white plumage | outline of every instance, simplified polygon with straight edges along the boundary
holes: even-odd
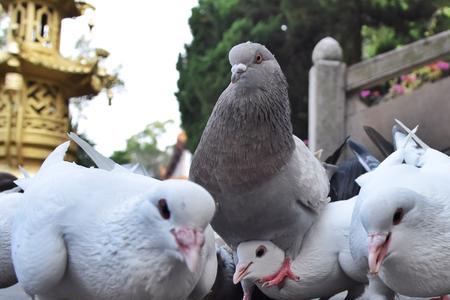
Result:
[[[259,282],[263,277],[271,275],[279,269],[283,262],[285,255],[284,251],[269,241],[250,241],[241,243],[237,249],[239,263],[236,268],[235,281],[245,280],[251,283],[256,283],[263,293],[274,299],[296,300],[331,297],[337,293],[346,290],[354,297],[363,290],[364,283],[368,281],[364,275],[364,270],[358,270],[353,262],[349,252],[348,241],[348,236],[350,224],[350,219],[353,209],[355,198],[349,200],[336,202],[327,205],[304,239],[300,253],[292,263],[292,271],[300,277],[299,281],[286,280],[281,287],[274,286],[266,287]]]
[[[379,275],[380,279],[392,290],[401,294],[414,297],[429,297],[442,295],[450,292],[450,221],[450,157],[429,147],[417,148],[414,144],[400,148],[382,163],[378,169],[361,177],[358,181],[362,186],[353,216],[350,241],[353,256],[360,264],[364,264]]]
[[[65,143],[57,148],[49,157],[35,177],[18,183],[25,191],[22,203],[16,216],[12,236],[12,255],[18,279],[26,292],[31,295],[38,295],[41,300],[80,299],[87,300],[118,299],[185,299],[194,291],[193,297],[202,297],[210,288],[202,286],[196,286],[207,264],[208,276],[215,277],[214,269],[214,239],[209,223],[214,213],[214,203],[211,196],[201,187],[193,183],[179,180],[159,181],[119,169],[110,171],[83,168],[75,164],[61,161],[69,144]],[[185,248],[189,241],[193,242],[194,250]]]
[[[14,215],[23,195],[22,193],[0,193],[0,288],[6,288],[16,283],[17,281],[15,274],[11,256],[11,231]]]

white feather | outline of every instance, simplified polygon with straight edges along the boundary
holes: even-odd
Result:
[[[211,196],[201,187],[191,182],[178,180],[161,181],[129,172],[115,172],[81,167],[75,164],[62,161],[63,153],[69,144],[65,143],[51,154],[35,177],[31,178],[15,217],[12,238],[12,255],[18,279],[26,293],[45,299],[60,299],[74,297],[85,300],[166,299],[185,299],[196,286],[211,255],[211,236],[214,243],[214,236],[209,233],[201,255],[199,272],[194,274],[189,271],[170,231],[177,226],[205,229],[213,216],[214,204]],[[156,202],[162,198],[166,199],[171,210],[171,218],[165,221],[159,213]],[[202,282],[203,292],[211,282]]]

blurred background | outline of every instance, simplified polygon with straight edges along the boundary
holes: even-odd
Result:
[[[409,95],[448,76],[449,66],[450,41],[447,35],[441,37],[450,27],[450,0],[436,0],[210,0],[126,1],[91,0],[87,3],[73,0],[1,0],[2,12],[0,39],[3,49],[0,55],[0,168],[17,173],[17,166],[22,165],[33,173],[48,153],[64,139],[67,131],[75,131],[95,145],[98,150],[121,164],[133,165],[139,162],[153,177],[187,177],[190,159],[217,98],[229,83],[230,71],[227,54],[232,45],[250,40],[264,44],[274,53],[288,80],[294,133],[305,141],[309,141],[308,126],[316,128],[313,144],[315,148],[333,148],[359,125],[374,122],[390,108],[380,109],[366,120],[356,113]],[[338,61],[344,68],[344,75],[330,80],[343,80],[344,114],[334,108],[327,110],[327,102],[333,107],[334,95],[319,99],[311,99],[310,70],[313,66],[312,53],[318,43],[328,35],[338,42],[338,56],[318,59]],[[416,117],[426,104],[422,103],[412,107],[412,112],[402,118],[407,122],[425,122],[425,129],[434,126]],[[445,82],[438,92],[423,92],[420,98],[427,98],[432,93],[447,103],[447,89],[449,84]],[[93,164],[74,148],[71,156],[84,166]],[[397,61],[384,61],[379,55],[392,50],[397,52]],[[334,117],[342,119],[329,123],[328,127],[341,128],[338,133],[320,124]],[[380,68],[386,72],[372,80],[362,80]],[[331,117],[311,123],[309,113]],[[432,112],[450,113],[439,101]],[[330,89],[324,82],[316,88],[320,91]],[[437,52],[429,55],[428,40]],[[419,46],[407,46],[416,41],[423,41]],[[308,110],[309,103],[314,103],[315,111]],[[354,84],[354,78],[360,79],[361,83]],[[398,52],[406,47],[410,52]],[[396,66],[391,71],[386,65]]]
[[[91,0],[87,2],[69,0],[0,0],[0,170],[19,174],[19,164],[33,174],[51,150],[67,138],[67,131],[75,131],[104,154],[121,164],[140,169],[158,178],[187,178],[191,158],[213,107],[220,94],[230,82],[230,67],[227,55],[232,45],[250,40],[264,44],[274,53],[288,80],[294,132],[314,150],[323,149],[325,154],[331,153],[349,134],[369,145],[363,126],[368,124],[387,136],[395,118],[400,118],[411,127],[421,123],[420,136],[433,147],[447,152],[450,148],[450,0],[205,0],[125,1]],[[0,292],[0,299],[27,299],[16,285]],[[73,147],[68,158],[86,166],[94,164],[80,151]],[[383,155],[383,149],[372,149],[378,157]]]

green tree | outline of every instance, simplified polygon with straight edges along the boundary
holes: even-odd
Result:
[[[115,151],[110,158],[120,164],[132,164],[139,163],[149,172],[151,176],[158,177],[159,175],[159,166],[168,164],[169,158],[168,151],[170,147],[163,149],[160,148],[158,144],[158,139],[166,133],[166,127],[174,121],[169,120],[164,122],[157,121],[149,124],[144,130],[134,135],[127,140],[126,149],[119,151]]]
[[[292,110],[292,120],[295,134],[302,138],[307,138],[307,116],[308,72],[311,66],[311,53],[317,42],[325,36],[332,36],[340,42],[343,48],[345,61],[350,64],[428,35],[449,28],[450,0],[291,0],[200,0],[198,6],[193,9],[189,23],[193,36],[191,44],[185,46],[185,54],[179,56],[177,68],[180,74],[176,96],[180,107],[182,125],[189,137],[188,148],[194,151],[213,106],[220,94],[229,82],[230,68],[226,54],[233,45],[250,40],[265,44],[275,55],[287,77]]]

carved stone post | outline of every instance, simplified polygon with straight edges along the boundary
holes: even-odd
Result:
[[[346,64],[342,62],[342,50],[338,42],[334,39],[330,37],[326,37],[319,42],[314,48],[312,56],[313,66],[309,73],[309,146],[313,152],[323,148],[323,157],[327,157],[343,142],[346,133],[345,118],[345,105],[346,97],[345,90]]]

